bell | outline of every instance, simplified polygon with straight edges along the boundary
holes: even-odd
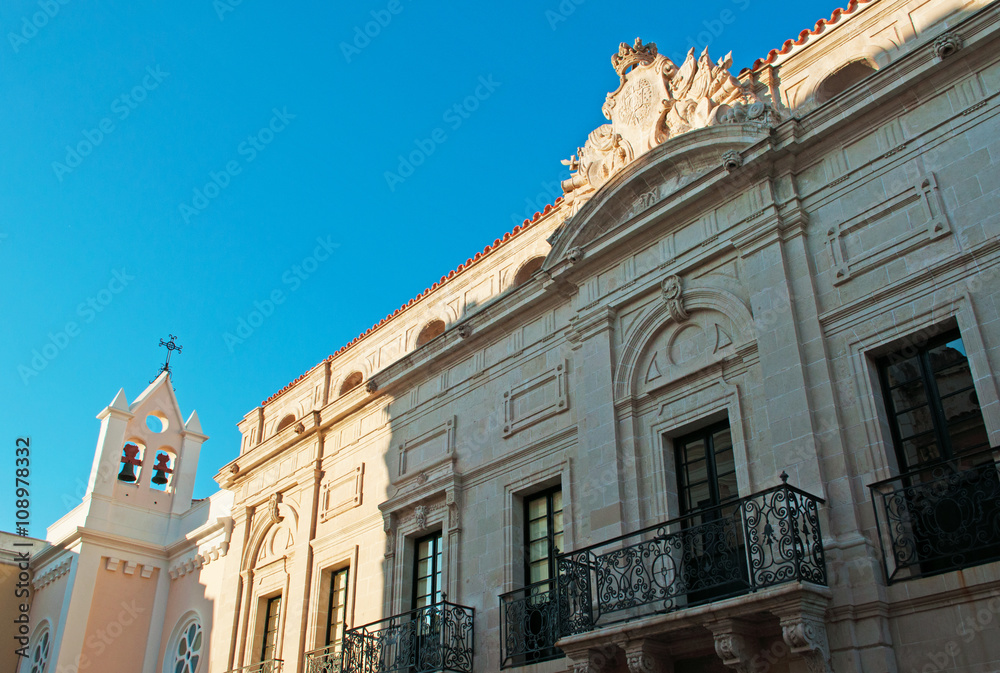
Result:
[[[170,457],[166,454],[161,453],[157,455],[157,461],[154,467],[154,474],[151,480],[152,483],[159,485],[167,484],[168,480],[166,473],[172,473],[173,470],[167,466]]]
[[[123,449],[125,454],[121,459],[123,467],[118,476],[118,480],[125,482],[131,483],[136,481],[136,476],[134,470],[134,465],[141,465],[141,461],[137,458],[139,451],[138,446],[130,443],[125,445]]]

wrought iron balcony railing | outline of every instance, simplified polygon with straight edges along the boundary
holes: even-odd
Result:
[[[554,645],[561,635],[559,625],[559,606],[555,580],[548,580],[500,595],[501,617],[501,669],[549,660],[565,656]]]
[[[342,670],[342,653],[339,648],[339,645],[330,645],[330,646],[310,651],[306,653],[306,664],[305,673],[340,673]]]
[[[870,484],[885,573],[889,583],[933,575],[1000,560],[1000,449],[992,449],[955,458],[938,461],[889,479]]]
[[[474,609],[447,602],[439,603],[346,631],[343,641],[343,672],[348,673],[435,673],[439,672],[472,673],[474,645]]]
[[[227,671],[227,673],[282,673],[283,669],[283,660],[279,659],[271,659]]]
[[[554,588],[531,586],[501,596],[501,663],[505,668],[559,655],[554,645],[559,638],[600,628],[606,625],[719,600],[787,582],[800,581],[826,585],[827,578],[818,509],[823,500],[784,483],[788,476],[782,473],[782,485],[573,552],[561,554],[557,559],[558,576]]]

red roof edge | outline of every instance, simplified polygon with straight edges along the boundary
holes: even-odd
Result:
[[[260,406],[265,406],[272,402],[289,390],[305,378],[323,363],[331,361],[353,347],[365,337],[378,329],[417,302],[466,271],[470,268],[538,222],[541,218],[553,211],[563,202],[563,197],[559,196],[552,204],[546,205],[542,211],[535,212],[530,219],[525,219],[522,224],[514,227],[511,231],[504,234],[502,238],[497,238],[492,244],[487,246],[436,282],[377,323],[300,376],[263,401]]]
[[[829,19],[820,19],[812,29],[804,29],[795,40],[790,39],[785,41],[779,49],[772,49],[765,58],[757,59],[750,68],[746,68],[740,72],[754,71],[768,64],[773,63],[778,56],[789,53],[794,46],[800,46],[806,43],[811,36],[821,34],[829,26],[838,23],[844,17],[854,13],[860,6],[869,4],[877,0],[851,0],[845,8],[836,8]]]

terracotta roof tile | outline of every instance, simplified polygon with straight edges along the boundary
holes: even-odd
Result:
[[[326,361],[331,361],[351,348],[362,339],[432,292],[459,275],[483,259],[537,222],[545,215],[549,214],[563,201],[563,197],[558,197],[553,204],[546,205],[542,211],[534,213],[531,219],[525,219],[522,224],[514,227],[512,231],[505,233],[502,238],[497,238],[492,245],[488,245],[481,251],[470,258],[419,294],[388,315],[373,326],[328,357],[263,401],[260,406],[268,405],[293,387]]]
[[[790,39],[785,41],[780,49],[772,49],[765,58],[757,59],[749,69],[743,71],[756,70],[765,65],[772,63],[778,56],[789,53],[794,46],[800,46],[804,44],[814,35],[819,35],[829,26],[838,23],[842,18],[855,12],[860,6],[869,4],[877,0],[851,0],[846,8],[838,8],[834,10],[829,20],[825,19],[820,19],[813,28],[803,30],[795,40]]]

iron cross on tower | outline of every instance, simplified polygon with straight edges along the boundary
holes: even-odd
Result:
[[[157,375],[166,372],[171,375],[173,374],[169,366],[169,362],[173,351],[181,352],[183,347],[176,344],[175,341],[178,337],[169,333],[169,341],[160,340],[159,347],[166,347],[168,350],[165,362],[162,366]]]

